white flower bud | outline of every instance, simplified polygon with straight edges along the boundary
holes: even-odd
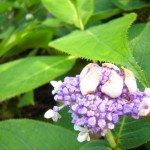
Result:
[[[138,115],[141,116],[147,116],[150,112],[150,98],[144,98],[140,105],[138,109],[139,111]]]
[[[111,63],[103,63],[102,66],[105,67],[116,70],[116,71],[120,71],[120,69],[115,65]]]
[[[25,19],[28,21],[32,20],[34,18],[33,14],[29,14],[31,13],[27,14],[26,13]]]
[[[62,81],[58,80],[60,81],[52,81],[50,82],[51,84],[54,88],[54,90],[52,90],[52,93],[53,95],[56,94],[59,88],[62,84]]]
[[[135,77],[132,71],[129,70],[123,67],[122,67],[124,74],[125,80],[125,84],[127,87],[130,93],[134,93],[137,89],[137,85]]]
[[[83,69],[80,74],[80,88],[82,95],[86,95],[88,94],[95,93],[97,86],[98,86],[101,79],[101,69],[99,65],[98,67],[98,65],[94,63],[91,63],[89,64],[83,68]]]
[[[48,119],[53,118],[51,119],[55,122],[59,121],[57,120],[61,118],[61,115],[57,112],[53,111],[55,110],[50,109],[47,111],[46,112],[44,115],[45,118]]]
[[[112,70],[112,72],[110,76],[110,77],[106,83],[102,86],[101,91],[112,98],[116,98],[121,95],[123,87],[123,80],[116,72]]]

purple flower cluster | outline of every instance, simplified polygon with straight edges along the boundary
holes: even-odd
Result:
[[[81,81],[80,74],[75,77],[66,77],[60,87],[58,88],[57,93],[54,97],[55,101],[62,102],[64,103],[64,105],[69,107],[70,108],[69,113],[71,113],[72,119],[72,123],[78,126],[88,127],[90,133],[95,134],[100,134],[104,137],[107,132],[107,129],[111,129],[110,130],[114,129],[115,125],[118,121],[119,117],[125,115],[129,115],[134,118],[138,120],[138,110],[139,106],[142,101],[146,96],[146,94],[136,89],[136,91],[132,92],[129,91],[129,88],[125,82],[125,73],[120,71],[120,70],[113,67],[108,67],[106,66],[108,65],[100,67],[99,65],[101,71],[100,76],[98,83],[99,83],[94,92],[90,92],[85,95],[83,95],[80,89],[80,85]],[[112,98],[109,94],[102,92],[102,88],[106,83],[109,84],[109,80],[112,73],[113,72],[115,72],[120,77],[123,82],[122,91],[120,95],[118,97]],[[91,86],[90,84],[89,87]]]

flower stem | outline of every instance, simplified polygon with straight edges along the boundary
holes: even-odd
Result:
[[[111,147],[111,148],[116,149],[116,145],[117,146],[115,142],[114,138],[110,130],[107,130],[106,138]]]

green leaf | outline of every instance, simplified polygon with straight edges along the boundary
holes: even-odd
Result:
[[[6,37],[0,44],[1,49],[0,50],[0,56],[2,56],[4,54],[16,45],[25,40],[25,39],[30,33],[33,29],[37,23],[38,22],[34,22],[30,24],[27,24],[27,27],[24,27],[24,25],[20,26],[20,28],[19,28],[15,31],[12,33],[11,34],[11,35]],[[30,40],[31,42],[31,39]]]
[[[61,126],[70,130],[73,130],[74,128],[73,124],[70,122],[72,122],[72,118],[70,113],[68,113],[69,109],[67,107],[63,108],[60,112],[60,115],[63,117],[59,119],[59,121],[54,124]]]
[[[21,119],[19,120],[14,120],[2,121],[0,124],[0,149],[3,150],[52,150],[57,150],[61,148],[61,150],[68,150],[68,148],[72,150],[78,150],[83,144],[78,142],[76,138],[77,138],[77,134],[66,129],[50,124],[32,120],[25,119]],[[64,138],[65,136],[65,140],[64,142]]]
[[[63,25],[61,21],[55,18],[49,18],[42,22],[43,25],[50,27],[59,27]]]
[[[47,48],[48,46],[49,39],[50,41],[52,37],[52,31],[50,29],[43,27],[41,28],[39,28],[33,29],[27,32],[21,32],[21,34],[16,34],[18,35],[14,34],[16,35],[16,40],[14,40],[11,44],[10,43],[11,47],[9,47],[9,51],[3,56],[7,57],[10,57],[17,54],[22,52],[28,49],[35,48],[33,49],[43,48]],[[12,37],[14,35],[13,33]],[[22,38],[19,37],[21,36]]]
[[[52,80],[70,70],[74,64],[75,61],[73,57],[60,56],[52,57],[45,56],[41,57],[34,57],[26,58],[11,62],[0,65],[0,78],[2,79],[0,83],[0,101],[5,100],[10,97],[29,91],[35,88]]]
[[[101,140],[97,141],[93,141],[89,142],[81,147],[80,150],[112,150],[109,146],[109,144],[107,142],[103,141],[99,141]]]
[[[0,40],[7,38],[11,35],[12,32],[14,32],[14,27],[13,26],[9,26],[6,30],[3,31],[5,32],[0,33]]]
[[[29,7],[30,7],[36,4],[40,3],[40,0],[31,0],[33,1],[29,0],[25,0],[23,1],[21,0],[17,0],[17,2],[23,3],[22,2],[28,6]]]
[[[95,6],[93,15],[91,16],[90,21],[94,21],[108,18],[121,12],[121,11],[120,9],[115,7],[113,3],[109,0],[94,0],[94,6]]]
[[[67,22],[65,23],[73,24],[81,29],[85,28],[84,27],[84,24],[86,24],[89,18],[92,14],[94,8],[93,7],[93,0],[88,0],[88,3],[87,0],[61,0],[61,4],[59,0],[42,0],[43,4],[48,10],[51,13],[56,17],[62,21]]]
[[[134,24],[133,27],[132,25],[128,32],[128,44],[130,48],[132,48],[132,42],[129,42],[132,40],[138,36],[139,36],[139,35],[144,29],[146,25],[146,23],[136,23],[138,24]],[[130,46],[131,43],[131,47]],[[132,50],[133,49],[131,49],[131,50]]]
[[[140,119],[136,120],[129,117],[122,117],[119,122],[116,126],[114,132],[115,138],[118,145],[125,149],[128,149],[140,146],[141,145],[150,140],[150,121],[148,120]]]
[[[0,13],[4,13],[7,9],[8,11],[9,6],[10,8],[12,4],[12,2],[6,2],[2,1],[4,2],[0,2]]]
[[[112,0],[112,1],[114,4],[115,5],[121,9],[126,10],[140,9],[145,7],[149,7],[150,5],[150,3],[147,3],[141,0]]]
[[[133,21],[135,20],[136,16],[134,13],[132,13],[125,16],[115,20],[109,22],[103,25],[96,26],[84,31],[77,31],[73,32],[67,36],[64,37],[51,42],[50,42],[49,46],[50,46],[64,52],[80,57],[96,61],[98,60],[101,61],[105,61],[114,63],[126,66],[130,68],[135,74],[140,81],[145,85],[147,84],[143,73],[132,56],[131,51],[128,49],[126,35],[127,37],[127,31]]]
[[[150,86],[150,71],[149,67],[150,53],[150,23],[146,23],[148,24],[142,24],[134,25],[133,28],[131,28],[129,36],[129,45],[131,49],[136,60],[140,66],[142,68],[149,83]]]
[[[32,48],[36,47],[40,48],[44,48],[48,46],[48,40],[51,40],[52,36],[52,31],[51,33],[50,29],[44,27],[40,28],[34,29],[24,36],[22,40],[19,41],[19,43],[17,43],[17,45],[20,49],[22,47],[24,49]]]
[[[1,48],[0,52],[0,56],[4,55],[7,52],[6,56],[11,56],[21,52],[24,50],[31,48],[47,48],[49,40],[51,40],[52,36],[52,31],[46,27],[43,27],[45,26],[39,28],[37,27],[33,29],[33,28],[29,26],[25,29],[20,31],[17,31],[13,33],[8,37],[1,42],[3,43],[0,43]]]
[[[30,91],[26,93],[20,98],[18,105],[18,107],[23,107],[29,105],[34,105],[34,95],[33,91]]]

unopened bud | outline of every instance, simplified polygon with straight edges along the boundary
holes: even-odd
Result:
[[[34,18],[33,14],[26,14],[25,19],[28,21],[32,20]]]
[[[122,67],[124,74],[125,81],[125,85],[126,85],[130,93],[134,93],[137,89],[137,85],[135,77],[132,71],[129,70],[123,67]]]
[[[123,87],[123,79],[114,71],[113,70],[110,76],[110,77],[106,83],[102,86],[101,91],[112,98],[116,98],[121,95]]]
[[[98,85],[99,85],[99,83],[101,79],[101,69],[99,65],[98,67],[98,65],[94,63],[91,63],[89,64],[83,68],[83,69],[80,74],[80,88],[82,95],[86,95],[88,94],[95,93],[96,90]]]

